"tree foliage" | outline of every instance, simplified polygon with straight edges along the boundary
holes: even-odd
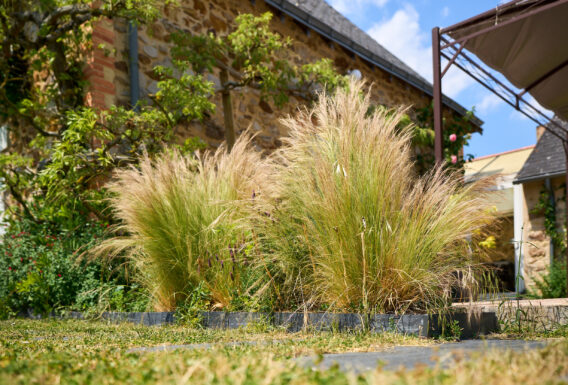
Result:
[[[237,29],[224,36],[217,36],[212,32],[205,35],[194,35],[181,31],[171,35],[174,46],[171,53],[174,68],[159,66],[155,69],[158,75],[162,77],[161,90],[155,95],[158,102],[169,102],[178,111],[187,106],[186,100],[194,91],[195,85],[208,75],[219,75],[220,83],[215,92],[221,93],[223,101],[223,112],[225,119],[225,135],[230,148],[233,144],[235,137],[232,115],[232,106],[231,93],[247,88],[258,89],[262,100],[270,99],[277,107],[282,107],[293,96],[308,102],[315,100],[317,91],[325,90],[329,92],[347,85],[346,77],[338,74],[334,69],[332,60],[325,58],[298,66],[291,63],[288,57],[291,40],[271,31],[269,27],[272,15],[269,11],[259,16],[244,13],[236,18]],[[176,92],[165,93],[166,88]],[[177,99],[168,99],[168,95]]]
[[[85,82],[83,71],[86,57],[92,50],[91,34],[93,23],[104,17],[110,18],[121,17],[142,22],[153,19],[157,15],[156,0],[105,0],[96,2],[80,0],[26,0],[22,1],[4,1],[0,8],[0,121],[9,131],[10,145],[0,156],[0,175],[9,193],[21,206],[12,212],[41,223],[49,215],[68,217],[94,212],[102,216],[96,208],[98,202],[90,203],[97,193],[88,190],[93,180],[99,176],[98,170],[108,169],[115,160],[110,155],[110,150],[127,136],[124,132],[112,131],[113,126],[118,130],[119,120],[126,121],[127,110],[123,110],[107,124],[96,111],[84,107]],[[46,212],[40,213],[32,207],[31,201],[46,208]]]
[[[196,138],[190,138],[181,146],[174,136],[176,125],[207,118],[216,108],[213,99],[216,92],[223,93],[224,114],[231,120],[227,131],[233,131],[229,94],[247,87],[259,89],[263,98],[270,97],[279,107],[287,102],[290,95],[300,96],[307,100],[314,98],[317,85],[331,89],[345,83],[342,76],[337,75],[329,59],[296,67],[284,59],[291,42],[270,31],[270,12],[259,16],[241,15],[237,18],[235,30],[226,36],[192,35],[182,31],[172,34],[172,67],[156,67],[155,72],[160,77],[157,93],[136,106],[114,106],[106,111],[85,107],[84,97],[87,84],[82,73],[86,58],[93,49],[91,34],[93,23],[102,18],[124,18],[136,23],[151,21],[158,15],[158,0],[106,0],[97,2],[82,0],[31,0],[20,2],[8,2],[0,7],[0,121],[9,129],[10,145],[0,156],[0,175],[11,198],[20,204],[11,208],[13,216],[25,217],[39,223],[46,221],[62,221],[72,228],[80,216],[93,215],[104,221],[112,220],[105,204],[106,191],[102,186],[116,168],[136,163],[143,152],[151,156],[173,146],[187,153],[206,146]],[[218,90],[208,78],[208,74],[218,75],[226,77]]]

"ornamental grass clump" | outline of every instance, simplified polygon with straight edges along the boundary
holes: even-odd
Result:
[[[453,286],[462,285],[465,277],[472,278],[477,263],[468,246],[468,236],[492,220],[481,182],[464,188],[460,174],[439,167],[422,177],[415,174],[411,153],[411,128],[399,128],[403,110],[370,112],[369,95],[363,92],[361,83],[353,82],[348,90],[340,90],[332,97],[322,96],[313,108],[282,121],[289,131],[289,137],[283,139],[284,145],[272,158],[273,174],[269,200],[265,209],[271,216],[261,215],[263,240],[268,262],[275,272],[274,279],[281,286],[281,295],[312,306],[342,310],[393,312],[430,310],[444,304]]]
[[[113,256],[125,256],[133,262],[136,271],[135,276],[149,291],[158,310],[170,310],[190,298],[194,289],[205,290],[209,306],[214,309],[226,308],[236,296],[243,295],[251,285],[246,253],[250,251],[250,234],[243,223],[243,216],[240,212],[238,201],[250,197],[263,177],[260,154],[251,148],[249,134],[243,134],[235,144],[230,153],[223,146],[213,154],[194,157],[184,156],[175,150],[154,160],[147,157],[142,159],[138,167],[120,171],[116,175],[116,181],[109,187],[114,194],[111,204],[122,224],[115,231],[126,234],[108,240],[95,250],[96,255]]]

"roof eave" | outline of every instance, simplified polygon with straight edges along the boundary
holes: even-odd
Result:
[[[337,32],[327,25],[311,17],[311,15],[297,7],[294,6],[284,0],[263,0],[268,4],[291,17],[302,24],[354,53],[365,60],[370,62],[392,75],[397,77],[425,93],[431,97],[433,96],[433,89],[432,85],[419,79],[412,77],[387,61]],[[467,114],[468,110],[447,96],[443,95],[443,103],[458,113],[463,116]],[[484,122],[476,116],[472,117],[471,122],[480,129]]]
[[[560,171],[558,171],[536,175],[529,176],[520,178],[516,178],[513,182],[513,184],[521,184],[529,182],[537,181],[555,177],[564,176],[566,173],[565,169]]]

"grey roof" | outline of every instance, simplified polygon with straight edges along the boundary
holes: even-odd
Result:
[[[431,96],[433,95],[433,85],[382,46],[365,32],[359,28],[323,0],[265,0],[265,2],[315,31],[321,34],[366,60],[376,65],[391,74],[401,79]],[[445,95],[443,99],[444,104],[461,114],[465,114],[467,110],[462,106]],[[483,122],[475,116],[472,122],[480,127]]]
[[[550,131],[558,133],[563,137],[565,136],[555,124],[549,124],[532,152],[517,175],[513,183],[517,184],[537,180],[564,175],[566,172],[566,159],[562,141]],[[561,124],[566,129],[568,129],[568,124],[555,118],[554,120],[557,124]]]

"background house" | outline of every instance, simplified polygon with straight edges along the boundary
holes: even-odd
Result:
[[[157,81],[152,69],[157,65],[167,65],[171,63],[169,37],[170,33],[180,29],[196,34],[203,34],[213,30],[220,36],[229,32],[236,16],[243,13],[261,14],[270,10],[274,16],[271,25],[274,31],[294,40],[289,59],[296,64],[314,61],[324,57],[331,58],[339,72],[344,74],[357,70],[367,80],[373,83],[372,101],[391,107],[410,106],[420,108],[430,105],[433,93],[431,84],[360,29],[322,0],[301,0],[297,1],[279,0],[180,0],[179,7],[167,6],[162,9],[162,17],[151,25],[140,26],[137,31],[129,33],[129,27],[124,20],[102,21],[94,25],[93,36],[94,47],[104,44],[107,52],[115,52],[108,57],[101,49],[96,49],[85,72],[91,85],[87,98],[90,105],[107,108],[114,104],[124,105],[157,91]],[[300,101],[294,99],[281,111],[269,102],[260,100],[258,91],[244,89],[234,101],[235,127],[237,133],[251,126],[257,133],[257,146],[269,150],[277,147],[281,136],[286,134],[278,123],[278,119],[283,115],[294,111]],[[214,116],[202,123],[193,123],[187,127],[179,128],[179,137],[198,136],[214,147],[222,143],[224,136],[223,119],[219,109]],[[450,98],[444,98],[446,118],[465,114],[466,110]],[[480,130],[481,121],[474,119],[475,130]],[[218,77],[212,76],[209,80],[219,85]],[[219,95],[214,102],[221,104]]]
[[[522,259],[521,273],[526,287],[531,287],[535,277],[545,272],[555,256],[560,258],[561,252],[561,244],[551,240],[550,234],[547,234],[545,221],[547,217],[553,220],[556,225],[554,230],[558,235],[559,241],[564,245],[565,235],[565,188],[566,160],[562,142],[548,130],[555,130],[552,124],[546,131],[542,126],[537,131],[538,142],[513,182],[515,193],[515,239],[531,243],[517,244],[517,257]],[[547,205],[552,208],[547,215],[542,205]],[[558,120],[554,120],[567,128],[567,124]]]
[[[515,291],[515,250],[513,241],[515,237],[514,230],[514,180],[533,150],[534,146],[529,146],[509,151],[476,158],[464,165],[466,183],[476,181],[485,177],[495,177],[495,183],[491,190],[490,197],[500,219],[499,223],[491,229],[488,229],[488,233],[495,237],[495,248],[488,250],[491,264],[498,268],[498,276],[504,291]]]

